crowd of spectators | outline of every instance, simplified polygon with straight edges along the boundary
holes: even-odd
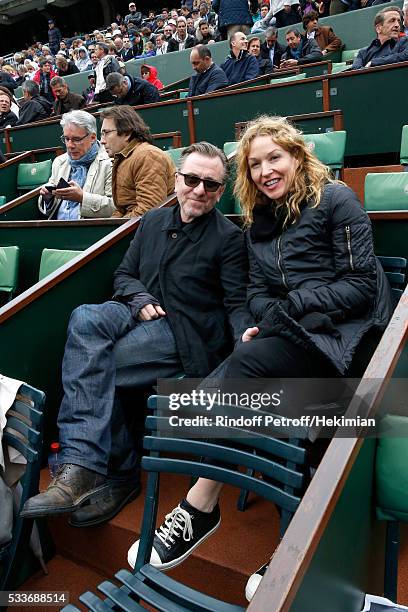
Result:
[[[52,19],[48,24],[48,44],[40,42],[14,54],[13,66],[0,58],[0,87],[4,88],[0,118],[0,128],[17,125],[82,108],[86,105],[111,101],[133,105],[160,101],[159,90],[163,88],[157,69],[148,63],[151,57],[186,49],[192,49],[190,59],[193,71],[189,93],[199,95],[230,85],[246,81],[279,68],[289,68],[322,60],[326,54],[342,48],[342,42],[329,25],[319,26],[319,17],[379,3],[379,0],[269,0],[186,0],[179,9],[162,8],[160,13],[150,10],[147,16],[138,11],[135,2],[129,2],[129,13],[123,17],[117,13],[115,20],[103,31],[98,30],[80,37],[64,38]],[[381,23],[383,12],[373,25],[376,37],[366,51],[362,50],[352,69],[407,60],[408,0],[402,12],[398,7],[387,13],[386,24]],[[64,77],[87,71],[89,83],[80,96],[70,92]],[[212,62],[211,45],[227,37],[230,45],[230,53],[219,68]],[[135,58],[147,60],[141,65],[140,76],[126,74],[125,62]],[[19,109],[12,94],[18,86],[22,86],[23,96]],[[278,42],[278,27],[292,25],[293,29],[286,32],[284,41]],[[262,34],[263,41],[255,34]]]

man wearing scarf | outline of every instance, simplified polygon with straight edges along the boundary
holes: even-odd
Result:
[[[39,206],[41,211],[50,218],[61,220],[76,220],[82,218],[91,218],[110,217],[115,209],[112,197],[112,187],[111,183],[112,171],[110,158],[97,139],[96,118],[89,113],[79,110],[75,110],[64,114],[60,123],[63,128],[62,140],[66,146],[67,152],[54,160],[50,180],[46,183],[57,187],[61,178],[69,183],[69,187],[57,188],[50,193],[44,186],[40,191]]]
[[[168,43],[167,52],[168,53],[175,51],[179,51],[183,50],[187,48],[192,48],[195,44],[195,37],[188,34],[187,31],[187,23],[185,17],[179,17],[177,21],[177,30],[169,41]]]
[[[286,41],[288,46],[282,56],[282,59],[280,65],[281,68],[287,68],[309,63],[323,61],[323,54],[317,42],[312,38],[303,38],[299,30],[295,29],[286,32]]]

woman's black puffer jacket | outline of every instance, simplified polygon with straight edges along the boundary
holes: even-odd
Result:
[[[248,289],[248,305],[257,322],[267,313],[272,313],[273,333],[287,338],[309,350],[324,355],[341,375],[345,374],[351,362],[357,346],[364,334],[372,328],[385,329],[392,312],[390,289],[382,268],[374,254],[371,224],[356,195],[352,190],[341,184],[328,184],[324,189],[319,207],[304,206],[299,220],[277,236],[266,240],[252,240],[249,231],[247,236],[250,259],[250,283]],[[305,314],[312,313],[336,313],[338,337],[324,333],[309,333],[298,322]],[[281,301],[287,299],[290,306],[290,312],[296,313],[292,319],[280,305]]]

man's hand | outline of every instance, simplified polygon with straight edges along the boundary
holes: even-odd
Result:
[[[166,315],[165,311],[158,305],[148,304],[139,310],[138,318],[142,321],[147,321],[157,319]]]
[[[52,193],[63,200],[68,200],[82,203],[83,199],[83,191],[79,184],[72,180],[69,181],[70,187],[68,188],[57,189]]]
[[[49,192],[43,185],[40,190],[40,195],[43,196],[47,196],[54,195],[54,192]]]
[[[294,59],[289,59],[281,61],[280,66],[280,68],[285,68],[295,66],[298,64],[298,60]]]
[[[259,328],[257,327],[251,327],[246,330],[242,336],[242,342],[248,342],[255,338],[258,333],[259,333]]]
[[[328,53],[327,49],[323,49],[322,52],[323,55],[326,55]]]

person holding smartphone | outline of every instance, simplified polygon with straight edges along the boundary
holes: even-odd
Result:
[[[61,138],[67,149],[66,153],[56,158],[53,163],[51,176],[47,184],[40,189],[39,210],[50,219],[67,220],[74,220],[82,218],[91,218],[110,217],[115,209],[112,196],[112,166],[110,158],[97,139],[96,118],[89,113],[79,110],[75,110],[63,115],[60,123],[63,128],[63,134]]]

